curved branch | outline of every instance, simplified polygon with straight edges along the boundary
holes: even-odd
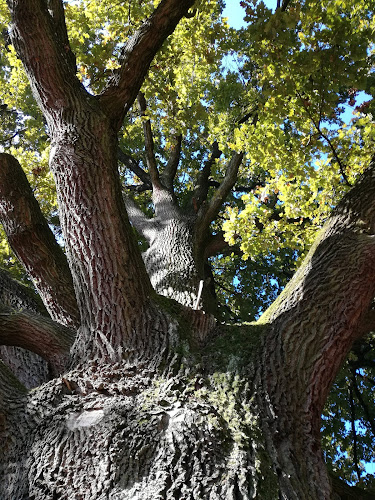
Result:
[[[314,432],[319,433],[319,416],[334,378],[353,343],[363,331],[360,327],[373,301],[375,289],[375,162],[373,159],[371,165],[351,190],[343,198],[322,230],[304,262],[278,298],[259,320],[259,324],[271,324],[267,347],[269,355],[268,364],[274,370],[286,373],[285,380],[289,381],[287,392],[288,398],[301,401],[308,394],[304,411],[311,416]],[[294,355],[298,360],[298,365],[293,366],[288,360],[292,360]],[[302,381],[299,370],[303,366],[304,373]],[[281,357],[284,365],[280,366]]]
[[[156,162],[154,151],[154,145],[150,119],[146,118],[146,109],[147,107],[145,98],[143,93],[139,91],[138,98],[138,105],[142,120],[142,124],[144,135],[145,141],[145,145],[147,164],[152,185],[156,187],[160,187],[160,180],[159,173]]]
[[[67,326],[77,327],[79,323],[79,315],[70,270],[65,255],[55,239],[53,234],[48,225],[33,194],[25,174],[17,160],[9,154],[0,154],[0,218],[8,238],[10,245],[32,279],[52,319]]]
[[[121,128],[123,118],[132,105],[141,87],[145,76],[154,57],[167,37],[173,32],[181,18],[186,15],[190,7],[194,4],[194,0],[162,0],[152,15],[135,33],[128,41],[124,47],[120,58],[121,66],[119,70],[114,73],[101,95],[101,100],[107,112],[112,118],[116,127]]]
[[[198,214],[197,227],[197,233],[203,236],[208,229],[211,222],[216,218],[225,199],[234,185],[237,179],[238,170],[243,158],[243,153],[234,153],[227,167],[225,176],[219,187],[207,206],[202,206]]]
[[[64,365],[74,340],[75,335],[73,331],[57,323],[46,317],[27,311],[17,311],[8,307],[2,306],[0,309],[0,344],[2,345],[22,347],[39,355],[51,364],[57,374],[60,372]]]
[[[170,157],[166,166],[161,176],[162,184],[173,194],[173,182],[176,175],[178,166],[180,159],[181,154],[182,138],[181,134],[176,137],[176,142],[172,149]]]

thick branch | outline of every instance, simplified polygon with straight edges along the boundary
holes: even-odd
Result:
[[[49,313],[54,320],[67,326],[78,327],[79,317],[70,270],[65,255],[55,239],[53,234],[48,225],[33,194],[27,179],[18,161],[9,154],[0,154],[0,218],[8,238],[10,245],[32,279]]]
[[[228,164],[225,176],[219,187],[207,206],[202,206],[198,214],[197,229],[198,234],[204,235],[208,229],[210,224],[215,218],[219,212],[225,199],[234,185],[237,179],[238,170],[243,158],[243,153],[235,153]]]
[[[338,496],[341,500],[375,500],[375,494],[366,491],[356,486],[349,486],[346,482],[335,476],[331,474],[331,479],[333,490]]]
[[[123,118],[133,103],[140,89],[151,62],[165,40],[172,33],[183,16],[187,14],[190,7],[194,4],[194,0],[162,0],[153,14],[136,32],[128,41],[123,49],[120,60],[122,66],[111,78],[101,96],[101,100],[107,111],[113,119],[118,128],[120,128]]]
[[[275,404],[287,405],[287,399],[302,408],[305,416],[310,415],[312,427],[318,436],[321,410],[334,379],[353,342],[360,335],[364,318],[372,303],[375,292],[375,162],[371,161],[370,167],[337,207],[319,235],[309,254],[293,278],[276,301],[260,319],[259,323],[272,323],[267,349],[269,366],[276,372],[284,373],[288,385],[285,389],[283,402],[279,401]],[[298,363],[293,365],[292,359],[298,359]],[[282,384],[281,374],[277,383]],[[301,403],[304,398],[306,407]],[[268,388],[271,394],[274,388]]]
[[[153,137],[150,120],[146,116],[146,109],[147,107],[145,98],[143,93],[139,91],[138,98],[138,105],[142,120],[142,124],[144,135],[145,141],[145,145],[147,164],[152,185],[156,187],[160,187],[160,181],[159,174],[154,153],[154,144]]]
[[[76,65],[76,60],[75,56],[71,50],[67,32],[63,3],[62,0],[48,0],[48,8],[53,21],[55,27],[55,31],[57,35],[59,40],[64,43],[64,47],[66,54],[67,59],[71,66],[72,70],[75,74],[77,70]]]
[[[182,140],[182,135],[178,135],[176,138],[176,142],[172,149],[170,157],[161,177],[163,185],[167,188],[169,192],[173,193],[173,182],[177,172],[178,165],[180,160]]]
[[[9,3],[12,21],[11,39],[24,66],[30,80],[34,95],[42,109],[56,112],[63,109],[67,105],[67,100],[74,96],[76,102],[80,95],[84,97],[87,93],[75,75],[75,66],[69,45],[67,43],[68,38],[66,33],[61,0],[51,0],[49,6],[52,11],[48,10],[47,2],[40,0],[14,0]]]
[[[124,196],[124,200],[128,215],[130,221],[136,230],[144,237],[149,241],[152,237],[155,230],[155,225],[153,219],[148,219],[146,216],[132,198]]]
[[[120,162],[124,164],[125,167],[130,169],[150,190],[152,188],[150,177],[147,172],[145,172],[133,158],[125,153],[118,147],[118,158]]]
[[[68,356],[70,348],[73,343],[75,335],[73,331],[57,323],[46,317],[27,311],[17,311],[11,308],[2,306],[0,309],[0,344],[4,345],[22,347],[39,355],[52,365],[57,373],[63,368],[63,360]]]

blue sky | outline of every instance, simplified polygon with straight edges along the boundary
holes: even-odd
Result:
[[[226,18],[227,16],[230,26],[236,28],[240,28],[243,24],[243,19],[245,11],[240,5],[240,0],[226,0],[226,6],[223,13]],[[275,8],[277,0],[264,0],[264,2],[268,7]]]

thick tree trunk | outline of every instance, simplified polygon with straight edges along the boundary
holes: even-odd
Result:
[[[191,499],[330,499],[332,495],[319,444],[320,413],[330,385],[356,334],[375,293],[375,249],[372,232],[373,218],[370,209],[374,181],[370,172],[343,204],[325,230],[304,265],[276,304],[257,324],[218,331],[207,327],[203,313],[177,306],[152,294],[147,279],[135,279],[136,275],[147,276],[128,227],[112,160],[113,138],[102,117],[76,123],[74,144],[56,132],[51,164],[56,177],[65,235],[73,235],[68,244],[68,256],[82,321],[72,353],[70,371],[28,394],[5,368],[1,367],[0,413],[2,417],[2,433],[0,497],[6,500],[63,498],[162,499],[182,498]],[[91,197],[76,196],[77,186]],[[99,180],[105,177],[106,189],[102,188]],[[365,196],[369,205],[361,208]]]
[[[191,0],[162,0],[158,9],[125,45],[120,69],[101,96],[90,96],[78,82],[65,34],[60,2],[32,0],[10,1],[13,24],[13,42],[22,57],[36,98],[47,119],[52,142],[50,163],[56,182],[61,220],[80,322],[70,354],[68,371],[29,392],[2,362],[0,367],[0,498],[5,500],[94,499],[133,500],[196,499],[329,500],[333,496],[319,445],[320,414],[332,380],[359,331],[375,293],[375,253],[374,234],[375,164],[349,194],[328,223],[306,261],[275,305],[256,324],[217,328],[209,316],[154,294],[130,226],[121,194],[116,162],[117,134],[123,116],[135,98],[154,53],[191,5]],[[207,208],[198,207],[195,235],[190,232],[190,221],[170,215],[170,200],[154,188],[156,223],[161,227],[150,236],[157,238],[165,232],[173,238],[174,269],[184,273],[189,295],[195,292],[199,255],[190,253],[187,260],[195,265],[180,263],[184,237],[191,249],[191,238],[206,239],[209,226],[232,183],[242,159],[241,153],[231,159],[226,177]],[[25,325],[21,333],[34,326],[38,341],[28,338],[28,347],[38,352],[40,338],[52,357],[64,356],[73,341],[68,332],[52,321],[33,323],[36,318],[21,314],[11,326]],[[156,276],[162,271],[156,254],[148,255]],[[54,302],[60,312],[64,301],[56,294]],[[158,173],[153,171],[153,187],[158,188]],[[163,288],[167,271],[157,281]]]
[[[153,200],[156,211],[154,219],[147,219],[142,212],[130,199],[126,199],[127,210],[131,221],[135,227],[147,240],[149,247],[143,254],[143,259],[152,285],[157,293],[171,298],[188,307],[202,308],[202,301],[198,299],[199,283],[203,278],[196,263],[194,230],[196,219],[195,215],[186,215],[181,212],[176,205],[171,194],[166,189],[154,190]]]

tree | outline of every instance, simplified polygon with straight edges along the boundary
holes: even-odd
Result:
[[[225,325],[214,321],[220,315],[207,279],[206,257],[227,247],[215,219],[235,184],[246,172],[238,170],[244,161],[243,139],[258,123],[262,101],[271,94],[261,77],[252,88],[257,91],[256,109],[236,119],[245,123],[230,147],[208,137],[203,164],[191,189],[180,195],[177,169],[182,147],[183,119],[179,109],[166,148],[170,156],[158,166],[155,150],[165,139],[155,140],[148,113],[155,104],[145,78],[155,57],[171,56],[172,46],[162,46],[184,16],[186,28],[205,7],[190,0],[162,0],[153,12],[153,2],[145,2],[143,12],[150,16],[139,26],[132,26],[127,43],[112,50],[122,49],[109,78],[99,64],[91,75],[84,66],[79,79],[65,23],[63,3],[58,0],[15,0],[10,2],[11,40],[25,68],[35,98],[45,120],[51,144],[48,164],[54,176],[65,252],[60,248],[17,160],[6,152],[1,154],[0,206],[2,222],[13,250],[32,279],[44,306],[4,273],[1,337],[3,344],[25,348],[46,359],[51,372],[49,381],[29,391],[3,362],[0,366],[1,497],[8,499],[37,498],[289,498],[332,498],[332,485],[323,460],[320,441],[320,417],[332,383],[354,341],[373,329],[372,301],[375,293],[373,240],[375,173],[374,162],[346,193],[320,231],[304,262],[277,300],[255,323]],[[148,172],[118,145],[121,126],[132,127],[136,99],[141,117]],[[141,180],[138,191],[151,188],[155,217],[148,218],[129,195],[124,201],[117,157]],[[224,151],[227,156],[221,182],[210,177]],[[292,90],[303,110],[315,105],[313,91],[310,100]],[[133,227],[149,242],[143,261]],[[269,23],[291,21],[283,15],[289,2],[284,2]],[[242,69],[245,73],[259,67],[255,54]],[[264,169],[259,171],[253,190],[264,189]],[[267,220],[257,218],[259,233],[267,236]],[[297,144],[300,137],[283,123],[284,131]],[[224,88],[237,88],[237,83],[229,73]],[[14,116],[13,128],[30,119]],[[95,45],[89,36],[87,52],[95,55]],[[201,111],[209,92],[194,104]],[[94,36],[107,36],[108,26]],[[236,236],[229,223],[228,231],[234,240]],[[291,34],[282,26],[279,33]]]

